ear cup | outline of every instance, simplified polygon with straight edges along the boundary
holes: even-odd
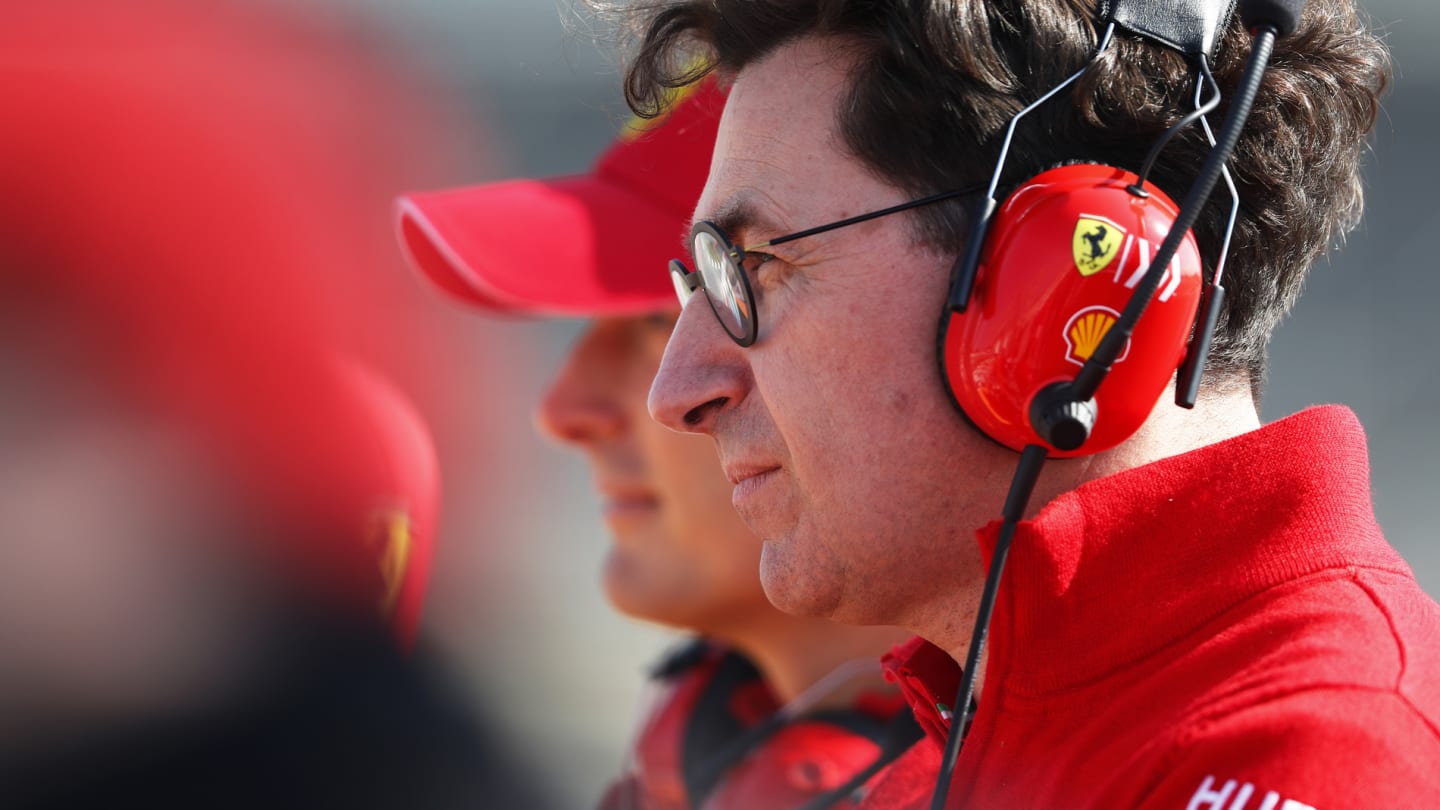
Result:
[[[1193,235],[1188,233],[1127,345],[1094,399],[1095,427],[1081,448],[1063,452],[1041,439],[1031,424],[1031,404],[1042,388],[1072,379],[1123,310],[1177,216],[1177,205],[1148,182],[1142,195],[1126,189],[1139,179],[1132,172],[1095,164],[1077,164],[1048,170],[1023,183],[1000,205],[983,237],[985,243],[969,305],[964,312],[942,312],[940,341],[942,373],[959,409],[978,429],[996,441],[1019,452],[1028,444],[1045,444],[1056,457],[1087,455],[1109,449],[1129,438],[1145,422],[1180,364],[1197,310],[1202,281],[1202,265]]]

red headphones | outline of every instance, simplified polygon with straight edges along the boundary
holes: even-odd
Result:
[[[956,285],[974,278],[963,312],[947,305],[940,322],[941,371],[957,406],[972,424],[992,439],[1018,452],[1032,443],[1045,446],[1053,458],[1102,452],[1124,441],[1141,427],[1182,363],[1198,307],[1202,283],[1201,259],[1192,233],[1187,234],[1130,339],[1091,405],[1095,424],[1079,448],[1036,429],[1046,419],[1037,406],[1048,387],[1071,381],[1124,309],[1179,212],[1174,202],[1151,183],[1138,187],[1135,173],[1098,164],[1079,164],[1050,169],[1021,183],[970,238],[980,242],[975,269],[957,275]]]

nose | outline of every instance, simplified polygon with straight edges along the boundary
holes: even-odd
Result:
[[[711,434],[720,415],[738,406],[748,391],[750,378],[746,353],[728,336],[701,294],[693,297],[684,307],[669,340],[658,372],[651,386],[648,403],[650,414],[656,421],[676,432]]]
[[[556,443],[582,447],[617,436],[623,431],[626,417],[624,409],[613,395],[613,375],[604,363],[597,362],[595,347],[603,338],[595,327],[591,327],[580,339],[543,396],[534,414],[534,420],[540,433]]]

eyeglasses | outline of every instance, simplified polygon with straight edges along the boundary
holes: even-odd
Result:
[[[693,272],[679,259],[669,262],[671,278],[682,308],[698,290],[704,290],[711,309],[729,336],[741,347],[753,345],[758,333],[758,320],[754,296],[743,264],[747,253],[927,205],[967,195],[983,189],[980,184],[962,189],[943,192],[779,237],[747,247],[735,246],[715,223],[701,220],[693,226],[690,236],[691,252],[696,268]]]

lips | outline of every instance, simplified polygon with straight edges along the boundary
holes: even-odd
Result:
[[[733,485],[738,485],[747,480],[778,470],[780,465],[770,464],[727,464],[724,469],[726,476]]]
[[[781,469],[779,465],[767,464],[737,464],[725,466],[725,473],[734,486],[731,500],[738,510],[744,502],[754,498],[769,483],[776,478]]]
[[[659,503],[657,495],[651,490],[641,486],[610,481],[599,481],[596,486],[601,498],[601,510],[605,519],[611,523],[632,521],[650,516],[658,509]]]

